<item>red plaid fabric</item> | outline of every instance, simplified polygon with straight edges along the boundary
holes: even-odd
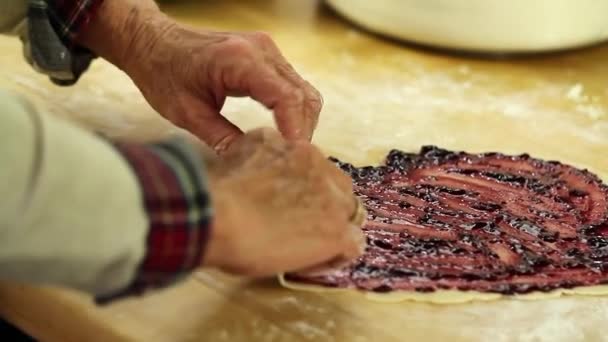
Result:
[[[148,215],[150,224],[147,242],[147,253],[133,282],[129,288],[115,295],[97,300],[100,304],[119,297],[141,293],[149,288],[165,286],[186,275],[201,264],[203,251],[207,241],[211,219],[209,198],[207,193],[202,170],[187,152],[186,146],[174,143],[167,143],[150,147],[125,144],[116,145],[131,165],[140,182],[145,208]]]

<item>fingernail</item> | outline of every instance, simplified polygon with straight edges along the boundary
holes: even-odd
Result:
[[[359,254],[362,254],[365,250],[367,246],[367,240],[363,233],[362,232],[361,228],[358,226],[351,225],[351,227],[355,240],[357,240],[358,247],[359,251]]]
[[[301,275],[312,276],[320,276],[330,274],[336,272],[342,271],[343,270],[352,264],[354,260],[345,259],[343,256],[333,258],[333,259],[321,265],[316,266],[308,269],[297,272],[296,273]]]
[[[234,137],[229,135],[228,135],[217,142],[213,148],[215,152],[219,155],[220,155],[224,152],[229,148],[230,144],[234,139]]]

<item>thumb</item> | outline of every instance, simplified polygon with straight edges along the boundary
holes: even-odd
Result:
[[[179,125],[195,135],[213,149],[216,153],[220,154],[227,149],[234,140],[243,135],[243,132],[236,126],[222,115],[219,111],[207,104],[201,101],[196,101],[194,105],[189,108],[181,115],[184,125]]]

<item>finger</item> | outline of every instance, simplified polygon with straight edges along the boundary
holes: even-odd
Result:
[[[335,179],[326,176],[323,180],[326,184],[328,194],[332,199],[335,205],[332,214],[353,224],[360,226],[362,225],[367,215],[366,211],[359,199],[352,191],[352,186],[349,179],[341,180],[342,175],[337,174]],[[329,172],[337,172],[329,168],[328,167]]]
[[[340,247],[342,251],[342,256],[346,259],[352,259],[356,258],[362,254],[366,245],[366,239],[362,229],[367,217],[367,213],[360,200],[356,197],[352,196],[351,199],[352,206],[356,207],[354,213],[352,212],[346,224],[347,228],[341,232]]]
[[[349,219],[349,222],[353,225],[358,227],[362,227],[365,223],[367,220],[368,213],[367,210],[360,199],[359,198],[355,196],[355,201],[357,204],[356,210],[354,215]]]
[[[222,116],[220,112],[205,103],[193,98],[188,102],[196,105],[187,107],[178,117],[178,124],[183,128],[189,131],[210,146],[216,153],[220,154],[228,148],[235,139],[243,135],[243,133],[238,127]]]
[[[335,164],[328,160],[317,146],[304,142],[294,142],[297,144],[305,144],[305,146],[311,150],[310,153],[314,157],[312,166],[327,180],[333,182],[337,186],[337,190],[344,196],[348,197],[352,197],[353,189],[352,179],[337,167]]]
[[[259,102],[269,109],[273,111],[275,120],[277,127],[284,137],[291,140],[304,139],[308,139],[310,130],[308,120],[305,114],[305,95],[302,89],[296,87],[282,77],[273,69],[267,66],[264,66],[259,69],[246,76],[246,80],[244,83],[245,90],[239,89],[230,89],[229,93],[238,92],[246,92],[250,97]]]
[[[344,235],[343,247],[343,252],[324,262],[297,271],[296,274],[311,276],[318,276],[330,273],[347,267],[357,260],[357,258],[363,254],[366,244],[365,237],[358,226],[351,225],[349,230]]]
[[[323,99],[319,91],[301,77],[292,66],[288,63],[280,55],[281,61],[275,65],[278,74],[292,84],[293,87],[301,90],[303,94],[302,112],[300,114],[303,118],[303,134],[306,134],[306,138],[310,141],[317,126],[319,117],[323,104]],[[277,110],[275,113],[277,120],[286,120],[282,117],[290,118],[291,113],[289,111],[281,112]]]
[[[285,145],[285,140],[281,136],[275,129],[268,127],[259,127],[246,131],[240,140],[245,144],[254,145],[262,145],[266,144],[273,145]]]
[[[310,274],[324,272],[331,272],[337,269],[344,267],[362,254],[366,245],[366,241],[361,228],[365,221],[367,213],[359,199],[351,192],[343,192],[331,179],[325,178],[323,179],[326,183],[325,187],[327,196],[331,197],[333,203],[330,210],[333,223],[326,231],[326,240],[330,239],[336,242],[332,257],[321,262],[300,270],[297,272]]]
[[[318,236],[316,237],[302,238],[298,243],[292,244],[286,243],[278,246],[268,255],[264,259],[264,264],[263,269],[256,270],[252,269],[248,273],[252,276],[267,276],[279,273],[292,272],[299,270],[308,269],[317,265],[322,265],[342,253],[339,247],[340,241],[335,239],[328,239],[325,237]]]
[[[352,260],[340,255],[341,256],[337,256],[326,262],[303,269],[296,271],[298,275],[315,277],[325,275],[339,270],[348,267],[352,262]]]
[[[293,126],[290,123],[294,117],[301,117],[302,119],[299,123],[300,132],[295,137],[310,141],[317,125],[320,112],[323,104],[323,100],[321,94],[308,82],[303,79],[286,59],[272,39],[267,33],[261,32],[254,32],[247,34],[256,45],[261,47],[263,52],[263,59],[265,64],[273,67],[278,75],[284,80],[290,84],[293,89],[298,89],[302,96],[300,108],[287,106],[276,108],[274,111],[276,121],[281,131],[289,132]]]
[[[301,142],[296,142],[302,144],[306,144],[314,159],[313,160],[311,166],[314,170],[317,170],[318,174],[321,178],[318,182],[322,182],[328,191],[327,194],[332,200],[335,205],[332,214],[345,220],[350,220],[357,211],[360,205],[353,192],[353,187],[351,178],[349,177],[332,163],[326,159],[318,148],[307,143]]]
[[[256,155],[268,161],[279,159],[284,159],[284,155],[288,151],[287,142],[276,129],[265,127],[261,127],[246,132],[243,136],[238,139],[233,141],[227,149],[223,152],[222,156],[224,160],[235,158],[241,162],[248,159],[254,160]]]
[[[364,252],[366,248],[367,244],[367,239],[362,229],[361,230],[361,225],[350,225],[350,232],[352,239],[349,241],[352,241],[351,249],[349,249],[352,257],[357,257],[361,256]]]
[[[340,169],[334,164],[326,160],[325,163],[327,171],[329,177],[338,187],[345,195],[352,197],[354,191],[352,178]]]
[[[288,82],[279,76],[277,72],[260,60],[256,62],[251,61],[251,65],[245,70],[235,68],[228,76],[221,77],[225,89],[223,89],[227,95],[240,97],[246,95],[257,101],[273,112],[285,112],[285,107],[294,108],[301,108],[303,101],[303,95],[301,91],[295,88]],[[275,114],[275,120],[279,130],[286,138],[295,139],[299,136],[301,127],[304,124],[302,115],[295,115],[288,121],[282,120],[278,120]]]
[[[335,183],[343,194],[351,197],[353,193],[353,185],[352,178],[339,168],[333,162],[329,161],[317,146],[313,145],[308,145],[312,150],[316,158],[315,162],[316,166],[325,174],[327,179],[329,179]]]
[[[223,77],[223,82],[226,94],[240,96],[246,94],[262,104],[273,112],[277,127],[284,137],[291,140],[310,140],[321,108],[320,95],[309,86],[302,86],[281,75],[275,67],[264,61],[258,60],[245,70],[237,70],[227,77]]]
[[[353,193],[353,186],[351,178],[322,156],[320,152],[316,147],[309,145],[312,150],[316,160],[311,165],[317,170],[321,170],[322,180],[327,191],[327,195],[332,199],[335,206],[331,211],[335,216],[345,220],[351,224],[360,227],[362,226],[367,216],[367,213],[360,199]]]

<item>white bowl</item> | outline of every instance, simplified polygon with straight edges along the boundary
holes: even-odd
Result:
[[[437,47],[479,52],[517,53],[567,49],[590,45],[608,39],[608,0],[327,0],[328,4],[339,13],[359,25],[371,31],[395,38]]]

